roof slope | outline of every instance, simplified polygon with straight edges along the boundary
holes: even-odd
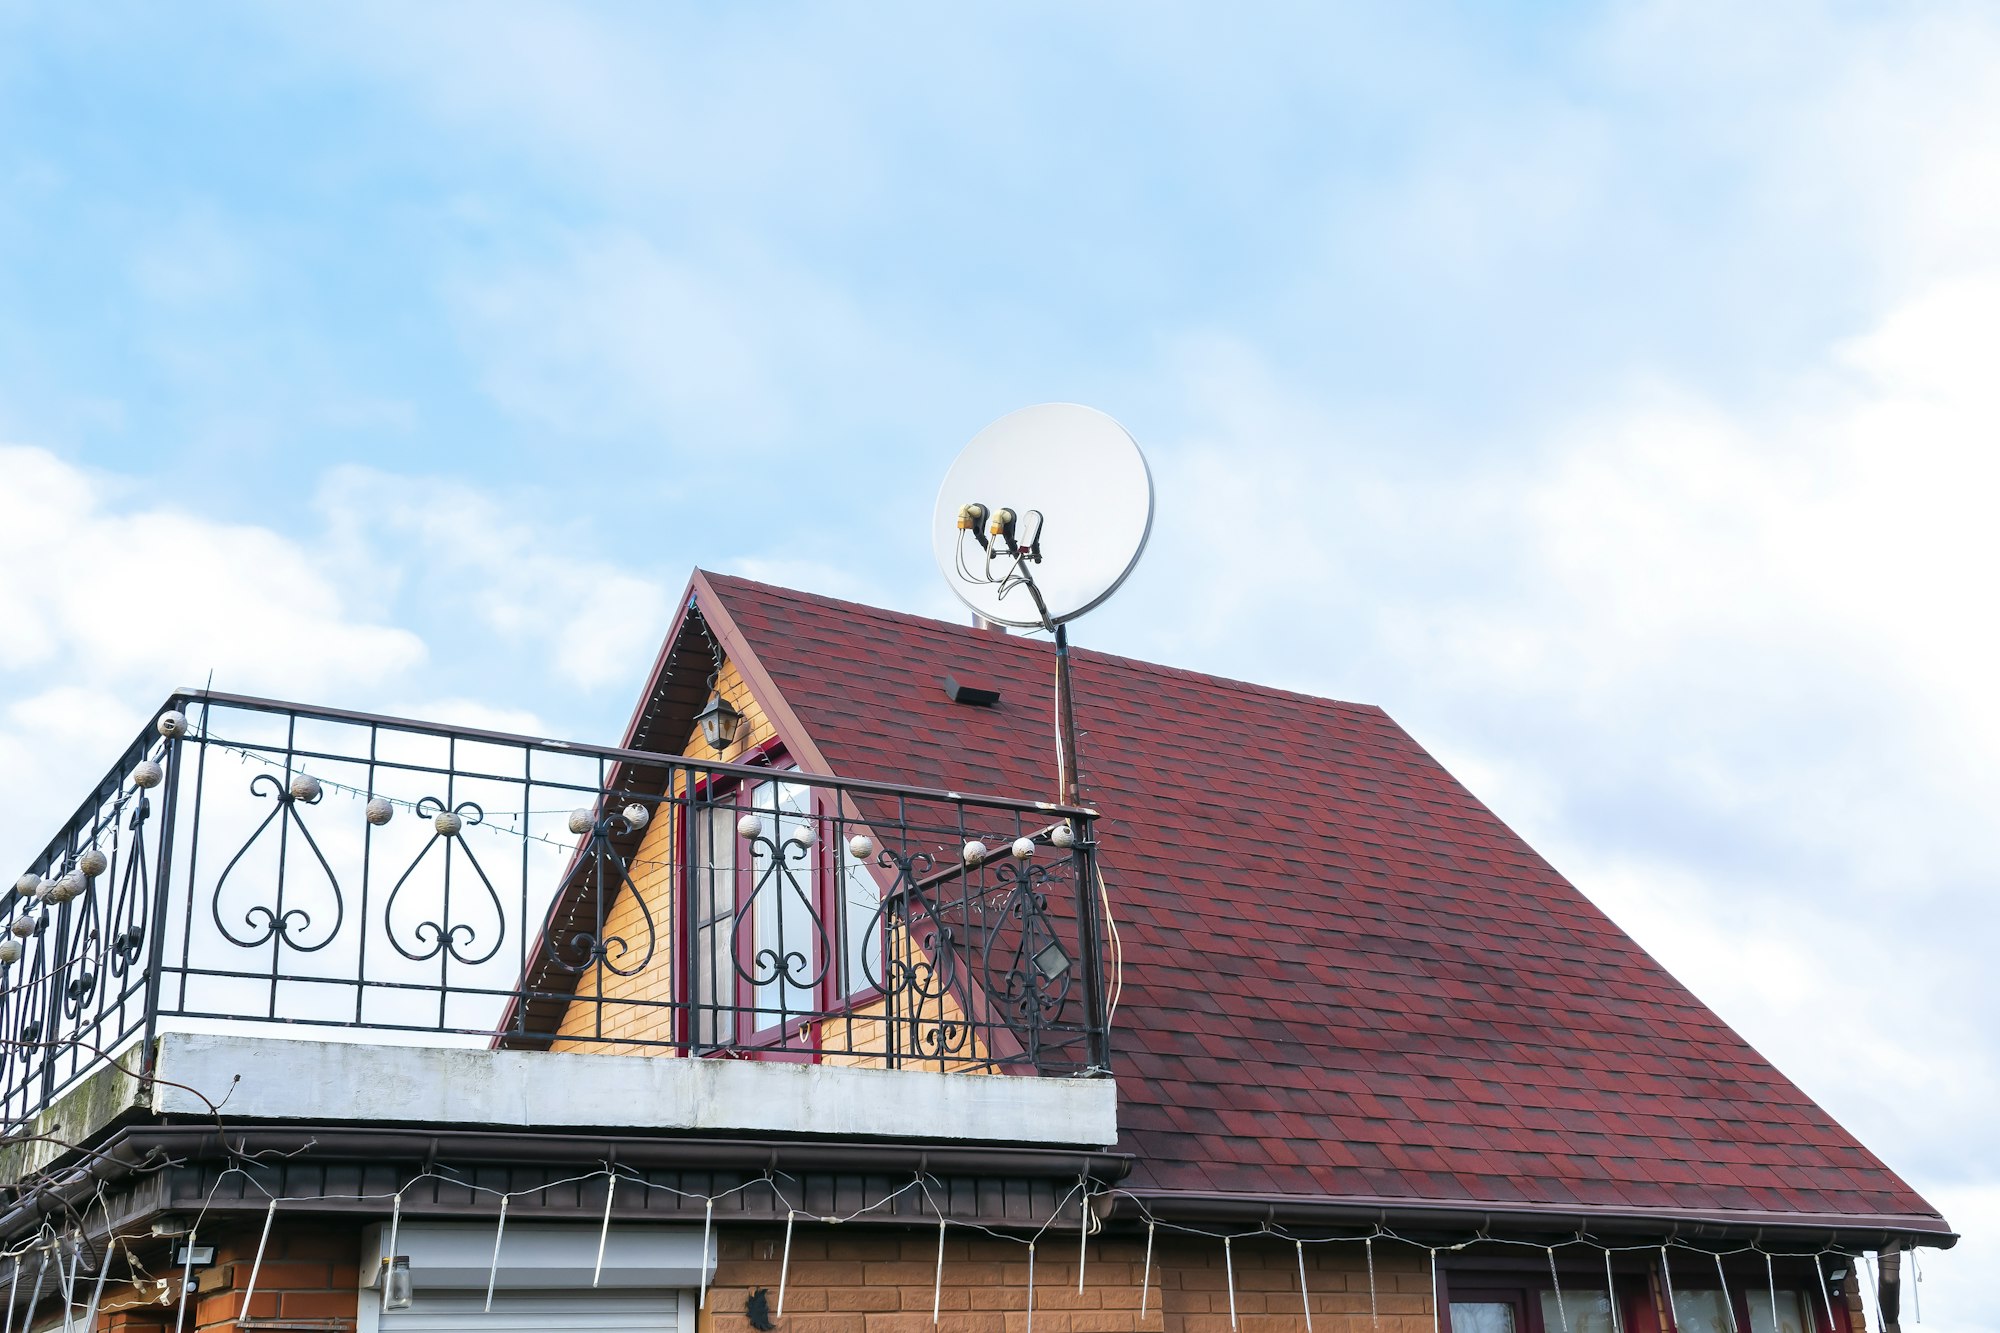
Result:
[[[1335,702],[1085,651],[1075,653],[1084,800],[1102,811],[1102,859],[1125,941],[1125,987],[1113,1034],[1125,1148],[1139,1157],[1130,1189],[1720,1216],[1841,1219],[1944,1232],[1938,1213],[1674,979],[1377,708]],[[806,738],[799,747],[837,774],[962,790],[1053,795],[1050,645],[704,573],[696,595],[748,650]],[[1002,691],[992,710],[952,704],[939,683],[949,669]]]

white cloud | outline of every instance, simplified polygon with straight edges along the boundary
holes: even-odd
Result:
[[[594,546],[584,529],[533,508],[530,499],[508,502],[466,484],[435,478],[412,478],[352,467],[330,472],[320,489],[319,506],[329,523],[331,543],[358,567],[392,566],[382,577],[417,603],[410,612],[446,618],[461,607],[517,654],[540,659],[560,682],[588,690],[628,681],[636,688],[671,617],[674,593],[639,568],[583,554]]]
[[[12,700],[0,714],[0,848],[18,859],[30,855],[145,720],[149,709],[176,687],[202,684],[212,671],[218,689],[313,699],[341,687],[392,679],[420,667],[426,656],[424,641],[408,630],[355,617],[339,584],[305,547],[266,528],[204,520],[117,477],[90,473],[38,448],[0,447],[0,683]]]

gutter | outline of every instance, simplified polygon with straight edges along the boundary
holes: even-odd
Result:
[[[1119,1191],[1111,1198],[1110,1218],[1306,1226],[1375,1226],[1421,1230],[1544,1232],[1566,1238],[1577,1234],[1649,1236],[1686,1241],[1792,1241],[1807,1249],[1879,1250],[1895,1242],[1949,1249],[1960,1239],[1940,1217],[1923,1215],[1858,1217],[1836,1214],[1802,1214],[1723,1210],[1688,1212],[1577,1205],[1560,1208],[1493,1201],[1431,1202],[1369,1198],[1283,1196],[1139,1188]]]
[[[432,1163],[442,1158],[456,1164],[575,1164],[789,1173],[928,1173],[1071,1180],[1084,1175],[1104,1185],[1126,1178],[1135,1160],[1126,1154],[1090,1150],[1032,1149],[944,1144],[660,1138],[454,1130],[421,1131],[330,1126],[247,1127],[134,1125],[116,1131],[64,1177],[0,1215],[0,1239],[93,1196],[97,1188],[130,1178],[156,1157],[194,1161],[219,1158],[231,1151],[306,1162],[331,1158]],[[328,1211],[381,1210],[378,1200],[357,1201],[335,1196],[320,1201]]]

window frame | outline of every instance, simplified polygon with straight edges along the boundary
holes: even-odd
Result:
[[[1449,1309],[1454,1302],[1505,1301],[1517,1305],[1518,1333],[1561,1333],[1560,1325],[1549,1325],[1543,1315],[1541,1296],[1555,1291],[1546,1263],[1503,1257],[1464,1257],[1439,1268],[1437,1294],[1440,1333],[1453,1333]],[[1664,1294],[1664,1282],[1656,1256],[1642,1271],[1622,1267],[1615,1274],[1619,1326],[1627,1333],[1679,1333]],[[1849,1333],[1846,1310],[1836,1301],[1837,1319],[1830,1324],[1810,1267],[1787,1273],[1796,1263],[1815,1264],[1818,1258],[1802,1255],[1778,1267],[1779,1291],[1796,1293],[1807,1322],[1806,1333]],[[1768,1290],[1760,1262],[1756,1271],[1727,1265],[1725,1282],[1735,1333],[1750,1333],[1749,1302]],[[1557,1260],[1557,1273],[1564,1292],[1604,1292],[1604,1267]],[[1709,1274],[1675,1272],[1675,1291],[1717,1291],[1711,1264]],[[1657,1291],[1661,1306],[1654,1306]]]
[[[674,919],[686,946],[674,952],[681,976],[673,988],[683,1014],[676,1040],[687,1053],[712,1058],[750,1058],[818,1062],[818,1028],[829,1018],[841,1017],[878,1001],[885,994],[878,980],[849,975],[850,951],[847,893],[850,867],[845,836],[862,825],[845,814],[838,790],[802,783],[814,838],[808,852],[812,904],[831,955],[810,989],[810,1013],[780,1010],[780,1022],[755,1028],[761,1014],[757,983],[748,979],[757,946],[757,909],[753,907],[744,931],[735,932],[734,921],[755,889],[757,867],[731,817],[726,823],[732,845],[729,910],[703,921],[713,864],[690,866],[689,888]],[[676,831],[690,861],[710,840],[690,836],[697,819],[720,807],[773,819],[772,811],[749,804],[752,793],[802,773],[780,740],[771,737],[736,762],[768,769],[767,776],[701,775],[692,784]],[[726,919],[731,930],[729,1008],[723,1011],[721,996],[703,996],[709,958],[701,935]],[[729,1038],[706,1044],[697,1039],[705,1018],[716,1029],[724,1012],[729,1015]],[[876,866],[865,860],[855,862],[880,899],[883,891]],[[887,930],[878,939],[875,972],[880,979],[887,965]],[[706,1016],[698,1006],[715,1005]]]

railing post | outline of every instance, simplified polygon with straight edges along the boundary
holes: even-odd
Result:
[[[1109,1074],[1111,1066],[1106,984],[1102,964],[1101,915],[1098,893],[1094,818],[1081,818],[1074,853],[1076,870],[1078,941],[1083,979],[1088,1072]]]
[[[151,928],[145,961],[144,1026],[140,1067],[142,1092],[149,1090],[155,1069],[158,1025],[168,909],[171,898],[172,868],[184,735],[165,737],[165,776],[161,785],[162,804]],[[179,708],[185,711],[186,700],[174,695],[163,710]]]

